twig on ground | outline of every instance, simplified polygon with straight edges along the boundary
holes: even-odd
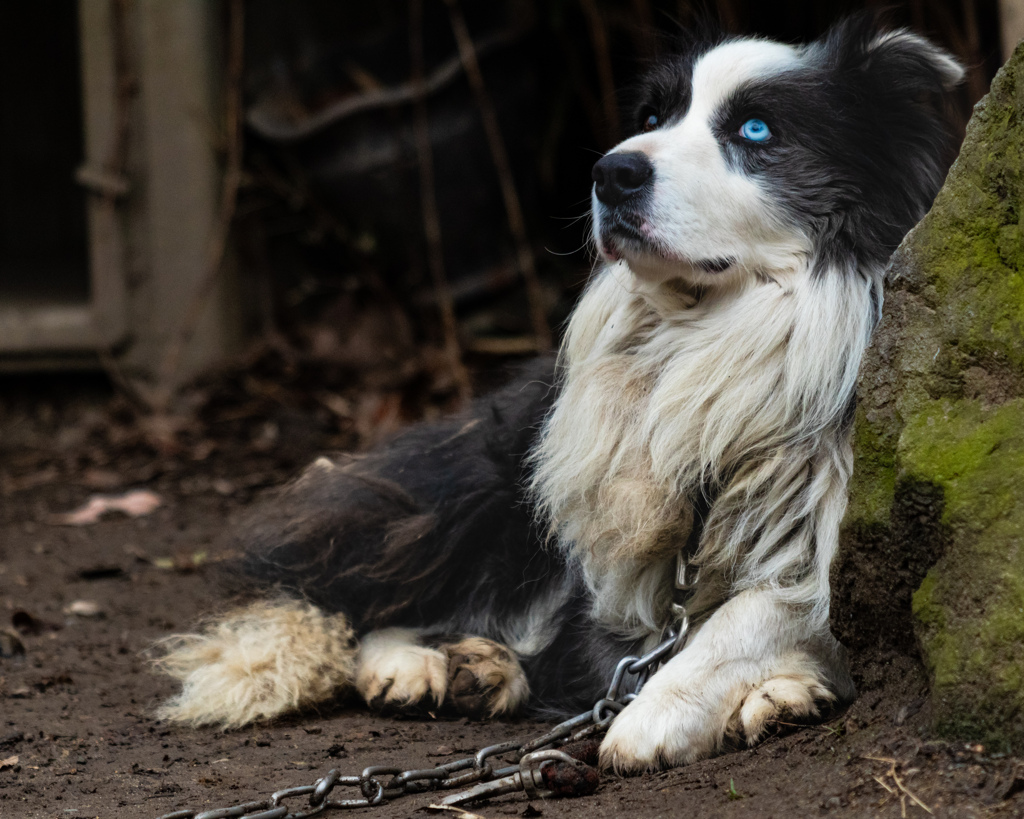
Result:
[[[873,779],[884,789],[890,794],[895,795],[896,791],[887,785],[883,779],[877,775],[873,775]]]
[[[468,811],[457,806],[452,806],[436,804],[430,804],[426,809],[432,812],[447,812],[455,814],[463,819],[485,819],[485,817],[475,813]]]
[[[419,168],[421,207],[428,260],[444,337],[444,346],[453,378],[456,384],[460,401],[466,401],[470,397],[471,385],[462,359],[452,295],[444,268],[442,232],[436,197],[434,171],[426,97],[425,66],[423,43],[423,0],[410,0],[409,9],[410,60],[412,69],[412,85],[415,90],[414,107],[415,116],[414,129]]]
[[[538,348],[543,350],[551,346],[552,338],[544,310],[543,297],[533,255],[526,232],[525,223],[508,156],[494,107],[488,94],[477,58],[476,49],[457,0],[445,0],[460,56],[480,113],[492,158],[498,174],[508,221],[517,249],[518,264],[524,280],[534,334],[537,336]]]
[[[897,762],[894,758],[886,757],[864,756],[863,759],[885,763],[889,765],[889,769],[886,773],[893,781],[901,793],[901,810],[904,817],[906,816],[906,810],[905,801],[907,797],[929,814],[934,815],[933,811],[908,788],[899,777],[896,771]],[[894,792],[884,784],[880,778],[876,776],[875,779],[892,794]]]
[[[153,402],[157,411],[166,411],[173,393],[183,353],[195,333],[210,295],[221,273],[229,236],[236,209],[238,192],[242,177],[242,86],[244,63],[244,0],[231,0],[229,7],[229,36],[225,98],[225,127],[226,145],[225,168],[222,182],[218,218],[214,226],[208,249],[206,269],[194,290],[176,334],[170,338],[158,371],[158,379]]]

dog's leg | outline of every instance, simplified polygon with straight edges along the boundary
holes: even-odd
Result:
[[[182,691],[158,710],[159,718],[199,725],[217,724],[227,729],[292,712],[329,699],[352,682],[355,666],[356,649],[353,634],[343,614],[329,615],[307,603],[293,600],[261,601],[217,619],[199,633],[172,636],[156,647],[162,654],[153,664],[183,683]]]
[[[512,652],[498,643],[480,637],[469,637],[451,643],[441,642],[435,646],[423,644],[418,633],[411,629],[392,628],[370,633],[362,642],[356,679],[356,688],[370,706],[379,710],[419,711],[435,709],[443,704],[467,716],[480,717],[513,713],[528,698],[529,690],[523,670]]]
[[[771,591],[746,591],[728,600],[695,634],[685,649],[654,675],[638,696],[614,721],[601,747],[601,763],[624,773],[687,764],[721,750],[731,732],[748,745],[756,742],[772,724],[786,718],[807,719],[818,715],[819,706],[852,696],[852,685],[836,660],[835,643],[825,630],[812,627],[805,615],[777,599]]]

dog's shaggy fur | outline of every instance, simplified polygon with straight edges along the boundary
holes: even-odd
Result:
[[[943,96],[963,75],[954,59],[908,30],[881,31],[866,17],[843,22],[815,43],[800,48],[752,38],[697,42],[654,68],[640,89],[635,134],[599,161],[594,170],[594,236],[604,259],[571,319],[557,365],[539,360],[522,378],[453,421],[414,429],[377,453],[343,461],[319,460],[245,531],[247,574],[282,594],[220,619],[200,634],[172,639],[162,663],[185,687],[161,712],[172,720],[233,726],[293,710],[353,687],[374,708],[445,707],[471,714],[572,711],[599,698],[618,657],[653,646],[668,623],[677,554],[699,567],[690,638],[614,722],[602,746],[602,761],[625,771],[689,762],[734,742],[753,743],[778,721],[814,719],[822,706],[853,697],[843,652],[828,632],[828,575],[844,510],[852,459],[849,437],[858,364],[880,310],[884,261],[933,200],[950,158],[951,140],[943,119]],[[348,643],[350,627],[361,642],[358,651]]]

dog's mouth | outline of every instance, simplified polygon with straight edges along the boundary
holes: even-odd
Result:
[[[606,215],[602,225],[599,240],[601,252],[611,261],[619,261],[623,256],[651,254],[670,261],[688,265],[707,274],[721,274],[733,266],[737,260],[728,257],[701,259],[686,258],[668,250],[657,241],[648,222],[634,214],[617,211]]]
[[[670,254],[658,242],[648,221],[637,214],[620,208],[613,210],[606,210],[602,216],[599,240],[601,252],[612,261],[617,261],[624,256],[648,254],[671,258]]]

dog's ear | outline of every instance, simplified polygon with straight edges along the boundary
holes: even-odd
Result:
[[[867,44],[865,70],[881,68],[899,83],[917,87],[921,90],[941,92],[952,90],[963,81],[965,74],[963,66],[949,53],[923,37],[906,29],[898,29],[876,34]]]
[[[899,96],[929,94],[941,95],[955,88],[964,78],[964,69],[956,58],[924,37],[904,28],[889,28],[881,15],[870,11],[847,17],[836,24],[811,48],[824,51],[826,65],[848,78],[861,77],[866,87],[885,96],[895,94]]]

